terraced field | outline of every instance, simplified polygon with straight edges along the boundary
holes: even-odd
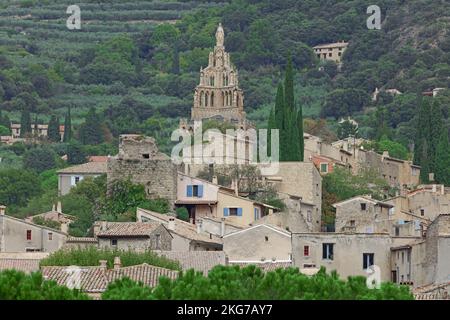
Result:
[[[7,1],[0,2],[0,53],[13,62],[20,69],[36,65],[52,68],[58,63],[70,69],[74,76],[74,81],[58,81],[57,91],[50,97],[42,99],[41,108],[44,112],[39,112],[39,120],[48,121],[51,112],[63,117],[68,105],[73,107],[74,124],[79,123],[89,107],[93,106],[101,110],[112,104],[117,104],[126,93],[136,95],[138,99],[156,108],[166,107],[168,103],[181,103],[180,97],[172,97],[164,91],[159,94],[146,90],[146,86],[127,85],[118,92],[113,84],[86,84],[79,75],[77,60],[83,50],[94,49],[102,42],[124,35],[134,39],[152,31],[156,25],[163,23],[176,23],[182,16],[206,7],[217,6],[221,4],[195,2],[133,1],[79,1],[75,2],[81,8],[81,30],[69,30],[66,26],[66,20],[71,15],[66,13],[67,7],[74,3],[59,0],[43,1]],[[16,110],[6,110],[11,119],[18,121],[21,113]]]

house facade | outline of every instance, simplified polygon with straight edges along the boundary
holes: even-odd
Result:
[[[264,224],[254,226],[223,236],[224,250],[229,259],[230,263],[244,262],[249,263],[251,262],[258,263],[266,261],[291,261],[291,233],[275,226]]]
[[[28,222],[5,214],[5,207],[0,207],[0,252],[53,252],[61,248],[64,244],[68,235],[60,231]]]
[[[318,45],[313,47],[313,49],[317,57],[321,60],[326,60],[333,61],[337,63],[341,63],[342,56],[346,49],[348,45],[348,43],[344,41],[340,41],[340,42],[324,44]]]
[[[94,235],[98,240],[98,248],[110,249],[127,250],[142,252],[149,250],[171,250],[172,246],[171,246],[173,237],[167,229],[162,223],[152,221],[144,223],[142,222],[110,222],[102,221],[94,225]]]
[[[58,193],[60,196],[68,194],[70,191],[70,189],[77,185],[77,183],[88,177],[94,178],[107,173],[107,162],[88,162],[88,163],[77,165],[63,169],[58,171]]]

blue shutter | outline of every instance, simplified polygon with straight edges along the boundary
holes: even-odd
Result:
[[[224,216],[229,216],[229,209],[228,208],[224,208]]]
[[[203,197],[203,185],[198,185],[198,196],[199,198]]]
[[[242,216],[242,208],[237,208],[237,216]]]
[[[187,188],[187,197],[192,197],[193,193],[193,187],[192,185],[188,185]]]
[[[258,219],[257,214],[257,209],[255,206],[254,211],[254,220],[257,220]]]

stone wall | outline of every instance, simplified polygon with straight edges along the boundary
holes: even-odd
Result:
[[[129,179],[134,183],[144,185],[147,195],[149,199],[160,198],[167,198],[172,205],[176,199],[177,187],[177,168],[168,156],[158,152],[153,138],[146,137],[135,135],[126,135],[120,137],[119,154],[115,157],[108,158],[107,173],[108,190],[114,181]]]

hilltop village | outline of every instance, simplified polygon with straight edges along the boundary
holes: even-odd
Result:
[[[183,270],[193,269],[206,273],[217,265],[256,265],[265,271],[296,266],[303,274],[314,275],[322,266],[344,277],[355,275],[367,276],[373,264],[379,267],[381,280],[410,286],[417,298],[443,298],[450,289],[450,188],[436,183],[420,184],[420,167],[407,160],[396,159],[387,152],[381,154],[364,148],[364,139],[347,138],[330,143],[317,136],[304,133],[304,161],[281,161],[277,174],[265,174],[259,164],[241,164],[241,173],[252,168],[254,175],[225,174],[227,165],[173,163],[169,155],[160,152],[155,138],[138,134],[121,134],[118,155],[89,158],[88,162],[58,170],[58,193],[62,196],[67,194],[82,181],[105,175],[109,191],[116,181],[125,180],[144,186],[148,199],[166,199],[171,206],[168,214],[137,207],[133,222],[114,222],[99,220],[93,224],[91,237],[75,237],[68,234],[69,227],[77,218],[65,213],[59,202],[51,211],[21,219],[6,214],[6,206],[0,206],[0,270],[12,268],[28,272],[41,270],[45,278],[66,285],[68,274],[63,266],[39,266],[40,260],[59,250],[94,247],[142,252],[148,249],[180,263]],[[180,130],[193,131],[195,121],[213,120],[237,129],[253,128],[252,123],[246,119],[244,93],[239,86],[239,75],[225,50],[223,29],[220,24],[216,33],[216,44],[209,56],[208,66],[200,70],[200,82],[195,89],[190,119],[181,119]],[[323,177],[337,170],[344,170],[349,175],[357,175],[369,168],[395,192],[394,196],[387,193],[379,200],[369,195],[360,195],[333,203],[335,218],[332,226],[323,222],[324,201],[322,183]],[[94,296],[106,290],[108,283],[120,277],[128,277],[154,287],[160,274],[175,279],[178,272],[146,264],[124,267],[118,257],[112,269],[108,269],[105,261],[85,268],[82,278],[82,290]],[[339,42],[315,47],[315,52],[320,59],[331,59],[339,63],[347,43]],[[275,203],[253,195],[261,189],[270,190],[279,201]],[[1,137],[4,142],[20,138],[20,125],[13,123],[11,138]],[[55,228],[35,223],[39,219],[54,221],[59,227]],[[47,134],[47,128],[35,127],[41,136]],[[188,214],[183,219],[178,213],[181,209]],[[63,139],[65,129],[62,125],[59,133]]]

